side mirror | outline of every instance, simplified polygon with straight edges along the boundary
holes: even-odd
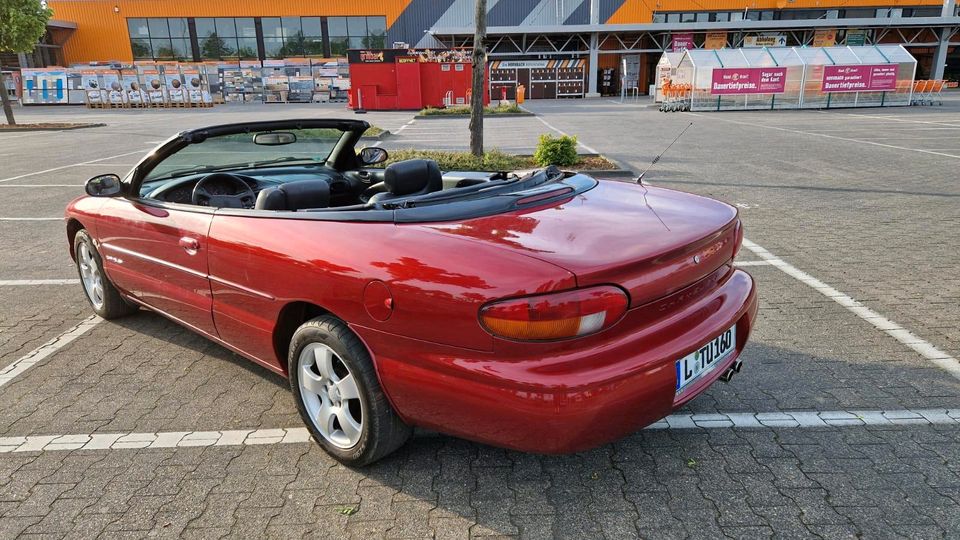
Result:
[[[290,132],[262,132],[254,134],[253,141],[255,145],[276,146],[291,144],[296,142],[297,138],[295,134]]]
[[[122,186],[119,175],[113,174],[105,174],[88,179],[85,184],[85,190],[87,194],[93,197],[115,197],[120,195],[122,191]]]
[[[359,159],[363,165],[372,165],[385,162],[389,156],[386,150],[378,147],[366,147],[361,150],[359,154]]]

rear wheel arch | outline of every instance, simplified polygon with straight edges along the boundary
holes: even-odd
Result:
[[[273,331],[273,347],[285,373],[287,369],[287,361],[291,339],[298,328],[304,323],[312,319],[325,315],[337,316],[325,308],[314,303],[303,301],[296,301],[286,304],[280,311]]]

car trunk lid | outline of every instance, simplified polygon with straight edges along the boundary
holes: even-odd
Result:
[[[709,276],[733,259],[740,234],[737,211],[729,205],[699,196],[660,188],[602,180],[595,188],[567,199],[506,213],[451,223],[435,223],[421,226],[446,234],[469,237],[477,241],[494,244],[559,266],[574,273],[579,287],[607,283],[617,284],[630,292],[631,308],[670,294]]]

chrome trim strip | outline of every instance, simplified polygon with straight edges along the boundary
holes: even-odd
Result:
[[[210,277],[207,274],[167,261],[138,252],[124,248],[105,242],[100,245],[106,247],[114,251],[132,256],[151,262],[187,273],[194,276],[206,279]]]
[[[270,294],[246,287],[228,280],[204,273],[173,263],[138,252],[116,246],[105,242],[100,245],[114,251],[132,256],[154,263],[184,272],[194,276],[210,280],[235,289],[269,300],[275,300],[276,298]]]
[[[267,293],[261,292],[227,280],[209,274],[209,279],[218,283],[233,288],[270,300],[275,300],[275,297]]]

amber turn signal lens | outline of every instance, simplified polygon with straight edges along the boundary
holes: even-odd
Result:
[[[629,302],[627,295],[622,289],[614,286],[598,286],[581,289],[497,301],[480,308],[480,320],[485,329],[493,335],[508,339],[530,341],[543,341],[565,339],[587,335],[603,330],[618,321],[625,312]]]

